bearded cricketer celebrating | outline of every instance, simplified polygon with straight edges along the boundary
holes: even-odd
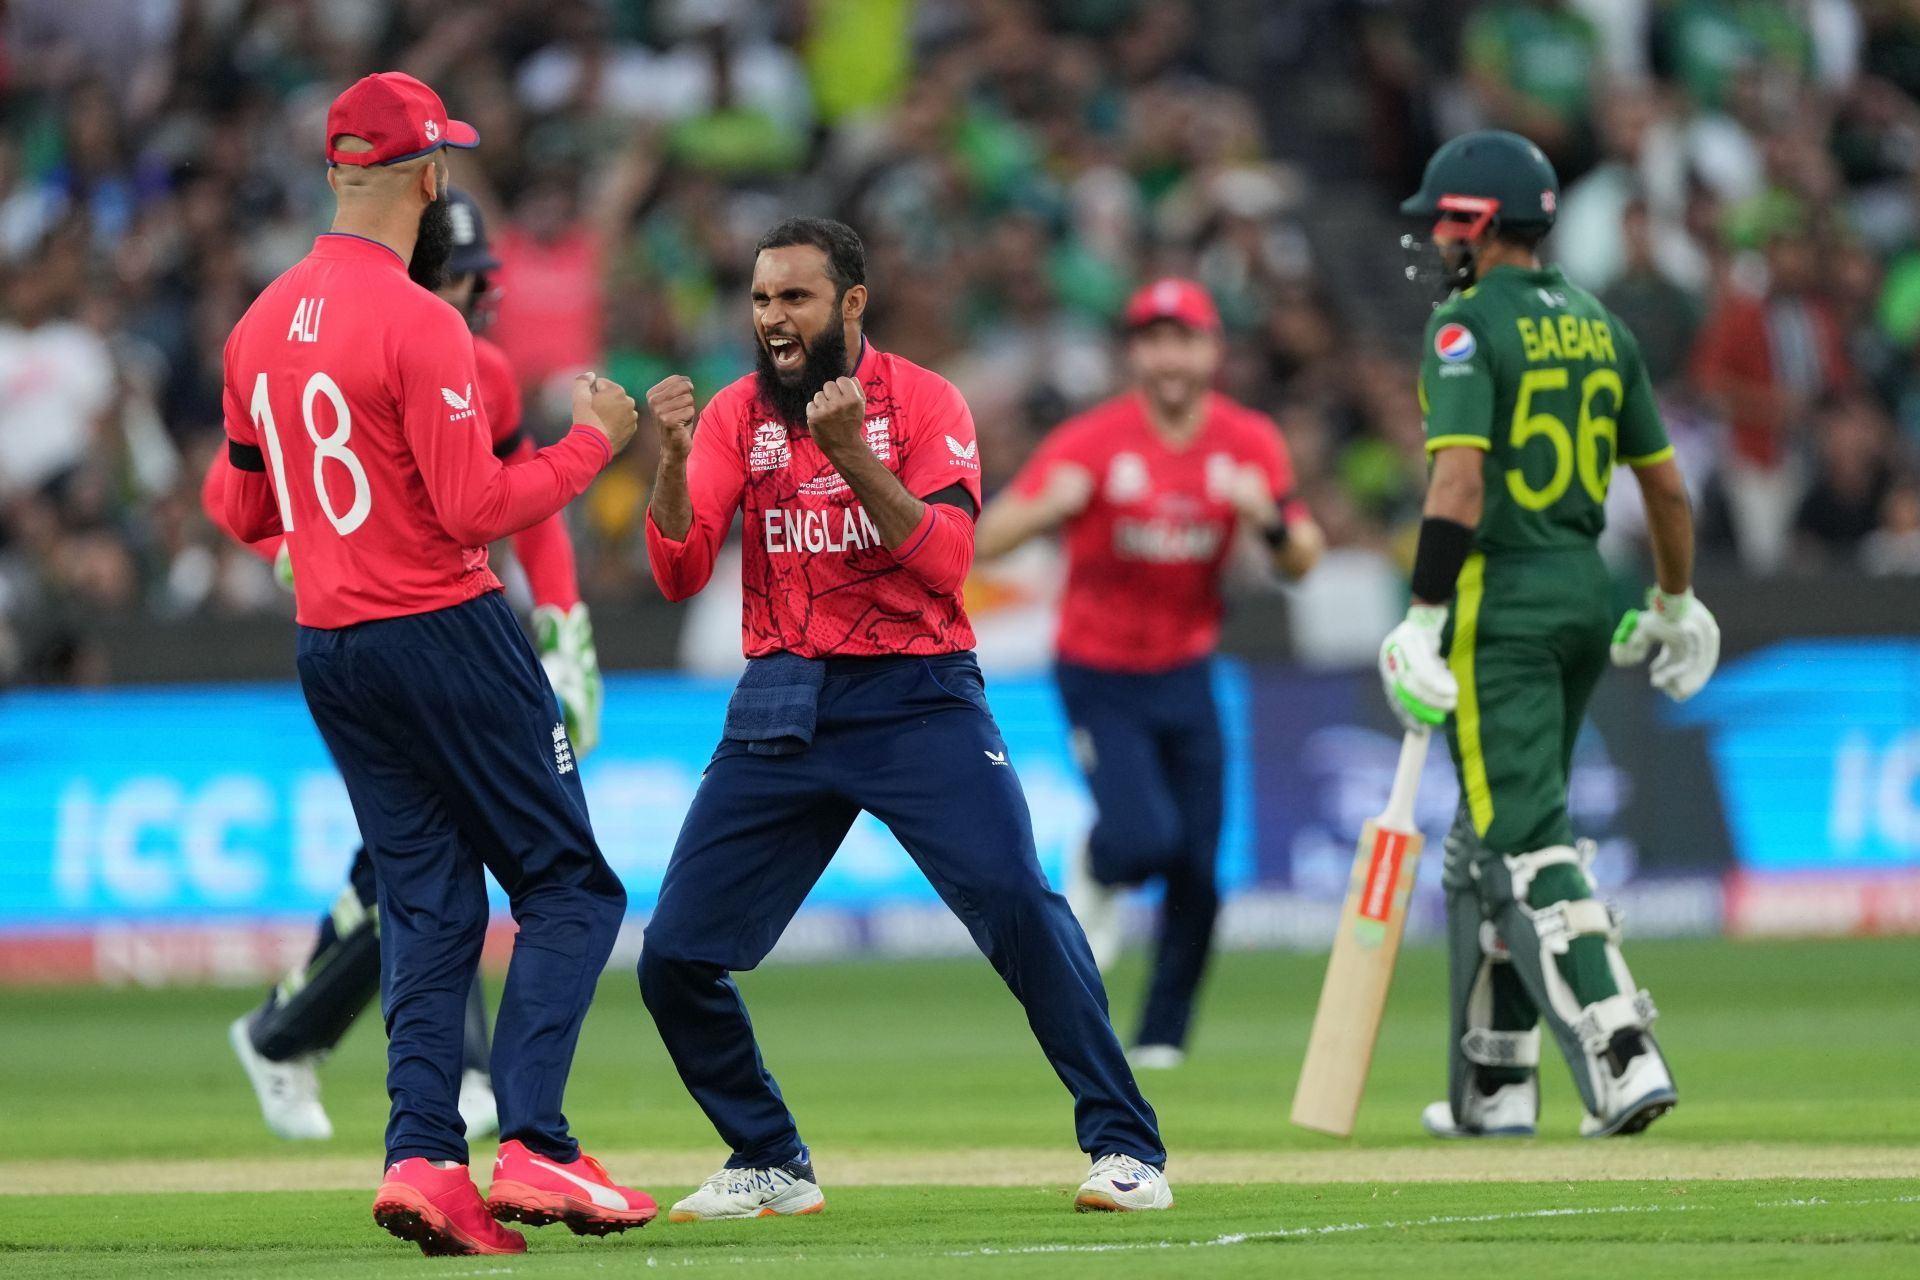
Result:
[[[620,387],[585,375],[576,382],[572,432],[518,466],[506,467],[491,449],[471,338],[460,312],[407,277],[414,252],[443,255],[451,237],[444,147],[478,145],[472,126],[450,119],[434,91],[411,77],[389,72],[360,79],[330,105],[325,146],[337,210],[332,230],[260,295],[236,327],[225,348],[225,421],[234,471],[224,492],[225,525],[246,542],[285,534],[294,575],[300,680],[309,708],[344,780],[377,874],[383,1005],[389,1039],[387,1173],[373,1204],[375,1222],[430,1254],[521,1253],[525,1241],[495,1218],[602,1233],[646,1223],[657,1210],[644,1194],[616,1186],[570,1135],[560,1106],[580,1026],[625,911],[625,892],[595,843],[570,742],[547,678],[488,568],[488,543],[546,518],[580,493],[632,436],[638,415]],[[503,885],[519,928],[503,993],[492,1061],[503,1143],[485,1204],[470,1178],[458,1101],[464,1009],[488,920],[483,867]]]
[[[971,413],[955,389],[937,375],[872,347],[861,330],[867,298],[864,247],[851,229],[837,222],[801,217],[778,224],[760,242],[751,282],[759,370],[721,390],[695,422],[694,389],[685,377],[668,378],[647,394],[663,449],[646,531],[653,574],[669,599],[685,599],[705,586],[734,515],[744,509],[744,649],[750,660],[728,710],[722,738],[686,817],[646,934],[639,970],[642,994],[682,1079],[732,1150],[725,1167],[671,1209],[676,1222],[818,1212],[824,1203],[807,1148],[760,1053],[732,971],[755,968],[773,946],[863,809],[888,825],[1024,1006],[1034,1034],[1075,1101],[1077,1138],[1094,1163],[1074,1202],[1079,1210],[1166,1209],[1172,1204],[1156,1117],[1138,1091],[1109,1020],[1103,988],[1084,936],[1063,899],[1049,889],[1036,860],[1029,813],[1006,746],[990,714],[962,600],[980,491],[978,450]]]
[[[352,860],[348,884],[322,918],[309,959],[274,987],[260,1006],[231,1024],[228,1039],[252,1082],[269,1130],[288,1139],[327,1139],[334,1131],[320,1097],[317,1063],[334,1048],[379,988],[377,885],[372,858],[363,845]],[[434,236],[419,241],[407,266],[410,279],[436,292],[462,313],[474,335],[478,395],[496,456],[511,465],[530,459],[536,452],[523,422],[518,380],[504,351],[481,335],[490,320],[491,276],[501,265],[491,252],[481,211],[467,192],[450,186],[446,200],[450,238]],[[532,615],[536,647],[561,706],[577,759],[584,759],[598,741],[601,682],[585,605],[580,600],[571,539],[560,511],[513,535],[513,547],[535,600]],[[467,1003],[459,1104],[469,1143],[497,1131],[485,994],[477,973]],[[216,525],[224,525],[224,490],[234,467],[224,451],[215,452],[202,489],[203,510]],[[249,549],[271,563],[283,584],[292,587],[290,555],[283,535],[252,543]]]
[[[1320,531],[1296,495],[1286,446],[1273,422],[1211,390],[1223,357],[1218,311],[1205,290],[1192,281],[1169,278],[1142,287],[1125,310],[1132,389],[1057,427],[979,522],[978,553],[984,560],[1006,555],[1030,538],[1062,526],[1069,571],[1058,630],[1056,679],[1097,811],[1096,824],[1069,866],[1067,893],[1103,971],[1121,948],[1120,888],[1158,878],[1165,883],[1153,975],[1130,1057],[1138,1068],[1173,1067],[1183,1062],[1194,1002],[1208,960],[1219,905],[1216,865],[1224,796],[1224,749],[1212,689],[1213,656],[1224,610],[1220,579],[1239,529],[1259,536],[1276,571],[1293,580],[1309,571],[1324,544]]]
[[[1453,291],[1428,322],[1419,385],[1432,469],[1412,578],[1413,607],[1382,645],[1381,668],[1389,703],[1409,726],[1445,724],[1462,794],[1445,859],[1452,1006],[1448,1100],[1428,1106],[1422,1121],[1436,1136],[1533,1135],[1538,1113],[1539,1021],[1550,1027],[1584,1102],[1583,1136],[1639,1132],[1675,1105],[1674,1083],[1651,1030],[1655,1006],[1626,969],[1614,915],[1594,895],[1585,843],[1576,848],[1567,806],[1571,756],[1587,703],[1609,654],[1623,666],[1662,646],[1650,669],[1654,685],[1678,702],[1701,689],[1718,661],[1719,629],[1690,588],[1693,534],[1688,501],[1634,336],[1591,295],[1539,260],[1536,248],[1554,224],[1558,179],[1541,150],[1515,133],[1481,130],[1443,145],[1401,211],[1432,223],[1442,281]],[[1647,607],[1612,624],[1610,578],[1596,546],[1614,466],[1631,467],[1645,504],[1658,582]]]

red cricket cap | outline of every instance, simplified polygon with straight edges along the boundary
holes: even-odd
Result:
[[[327,118],[327,158],[330,165],[369,166],[391,164],[424,156],[442,147],[473,148],[479,144],[478,132],[468,123],[449,119],[442,100],[428,85],[404,73],[386,72],[364,76],[333,100]],[[373,145],[369,151],[341,152],[335,148],[335,141],[345,135],[360,137]]]
[[[1128,330],[1135,330],[1160,320],[1173,320],[1199,332],[1218,333],[1221,328],[1220,315],[1211,297],[1201,285],[1188,279],[1168,277],[1149,283],[1133,295],[1125,310],[1125,325]]]

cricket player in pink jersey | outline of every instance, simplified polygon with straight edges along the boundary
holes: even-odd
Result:
[[[762,237],[751,281],[759,370],[721,390],[695,422],[695,392],[685,377],[667,378],[647,395],[663,450],[646,532],[654,576],[669,599],[684,599],[707,584],[725,533],[743,515],[744,649],[750,660],[728,711],[722,737],[681,830],[644,940],[640,988],[682,1079],[732,1151],[724,1167],[671,1209],[674,1221],[816,1213],[825,1204],[806,1145],[762,1057],[731,971],[754,968],[773,946],[863,809],[887,824],[1025,1007],[1033,1033],[1075,1101],[1077,1138],[1093,1164],[1074,1201],[1081,1210],[1166,1209],[1172,1204],[1156,1117],[1138,1090],[1109,1020],[1102,983],[1079,925],[1039,870],[1025,797],[987,701],[960,592],[971,561],[981,473],[972,418],[958,391],[938,375],[876,349],[863,335],[865,255],[857,234],[839,222],[796,217]]]
[[[1120,888],[1158,879],[1164,885],[1153,971],[1130,1057],[1138,1068],[1170,1068],[1184,1061],[1196,998],[1210,955],[1219,902],[1216,869],[1224,803],[1225,751],[1213,691],[1213,659],[1224,613],[1223,571],[1239,534],[1257,535],[1275,572],[1296,580],[1313,566],[1325,541],[1297,491],[1285,442],[1270,418],[1213,390],[1225,353],[1218,310],[1206,291],[1192,280],[1165,278],[1141,287],[1124,311],[1131,388],[1056,427],[981,520],[977,547],[983,559],[1005,555],[1028,539],[1058,529],[1069,566],[1058,626],[1056,679],[1098,817],[1068,868],[1067,894],[1103,970],[1121,948]]]
[[[347,886],[322,915],[310,957],[270,991],[264,1003],[229,1026],[229,1041],[253,1085],[269,1130],[290,1139],[330,1139],[334,1129],[321,1101],[317,1067],[380,990],[376,873],[364,844],[352,859]],[[560,704],[575,756],[584,760],[598,740],[602,685],[587,610],[579,595],[573,546],[561,511],[513,535],[513,549],[531,588],[534,641]],[[466,192],[451,186],[447,194],[453,241],[443,264],[417,248],[409,265],[409,276],[459,309],[473,331],[478,394],[495,455],[513,466],[536,452],[523,420],[519,383],[504,351],[480,334],[490,319],[490,276],[500,265],[491,253],[480,208]],[[497,1131],[498,1122],[490,1072],[491,1044],[484,991],[477,974],[467,1006],[459,1106],[469,1143]],[[225,451],[215,452],[202,487],[202,505],[210,520],[224,528],[224,492],[234,468]],[[290,554],[283,535],[248,544],[291,590]]]
[[[444,147],[478,145],[472,126],[450,119],[436,93],[412,77],[388,72],[360,79],[331,104],[325,141],[337,218],[307,256],[268,286],[237,325],[225,351],[225,419],[232,473],[224,490],[225,526],[248,543],[284,533],[295,581],[299,674],[307,702],[344,780],[377,873],[383,1007],[389,1039],[386,1175],[373,1203],[375,1221],[430,1254],[521,1253],[525,1238],[494,1221],[552,1222],[597,1234],[645,1224],[657,1211],[650,1197],[614,1184],[571,1135],[560,1106],[580,1026],[625,911],[625,891],[595,844],[569,738],[549,682],[488,565],[488,543],[545,519],[581,492],[633,434],[638,414],[619,386],[582,376],[575,389],[573,429],[562,441],[509,468],[493,453],[469,331],[461,312],[408,278],[409,259],[451,250]],[[498,1017],[492,1063],[502,1144],[487,1202],[472,1183],[458,1102],[465,1003],[488,920],[484,870],[501,882],[519,928]]]

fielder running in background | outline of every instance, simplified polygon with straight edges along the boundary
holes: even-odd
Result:
[[[1445,861],[1452,1004],[1448,1099],[1427,1108],[1423,1123],[1438,1136],[1533,1134],[1538,1118],[1539,1023],[1543,1018],[1568,1062],[1585,1109],[1583,1136],[1638,1132],[1675,1105],[1674,1083],[1651,1030],[1656,1010],[1626,969],[1612,912],[1594,897],[1586,843],[1576,847],[1567,804],[1571,757],[1590,694],[1607,661],[1610,633],[1617,664],[1641,660],[1658,643],[1652,683],[1677,701],[1702,688],[1718,660],[1718,626],[1690,589],[1693,534],[1687,498],[1634,337],[1612,314],[1536,256],[1558,204],[1557,176],[1538,148],[1515,134],[1487,130],[1455,139],[1437,152],[1403,214],[1429,220],[1449,298],[1428,323],[1419,384],[1432,469],[1412,581],[1413,607],[1382,645],[1381,668],[1390,704],[1406,723],[1445,724],[1462,794]],[[1645,612],[1630,612],[1615,631],[1609,575],[1596,547],[1615,464],[1631,467],[1645,503],[1658,581]]]
[[[1224,749],[1212,689],[1213,658],[1223,613],[1221,575],[1240,529],[1262,540],[1275,570],[1294,580],[1309,571],[1324,545],[1320,531],[1296,495],[1286,446],[1273,422],[1211,390],[1223,356],[1218,313],[1204,289],[1188,280],[1164,279],[1139,290],[1125,311],[1132,389],[1057,427],[980,521],[976,553],[984,560],[1001,557],[1034,536],[1062,527],[1069,569],[1058,629],[1056,679],[1097,812],[1095,826],[1067,868],[1067,895],[1103,972],[1122,946],[1121,889],[1159,878],[1165,886],[1152,979],[1130,1057],[1137,1067],[1176,1067],[1184,1057],[1195,999],[1210,953],[1218,905],[1216,866],[1224,796]]]
[[[707,585],[722,538],[744,507],[744,649],[750,660],[670,860],[640,959],[640,988],[681,1078],[732,1150],[724,1168],[672,1208],[675,1221],[817,1212],[824,1203],[805,1144],[761,1055],[731,971],[755,968],[774,945],[863,809],[887,824],[1026,1009],[1031,1030],[1074,1099],[1078,1140],[1095,1163],[1075,1202],[1084,1209],[1157,1209],[1171,1206],[1156,1116],[1138,1091],[1110,1022],[1099,975],[1077,922],[1039,870],[1025,797],[987,702],[960,591],[972,559],[980,468],[972,415],[951,383],[865,340],[865,249],[846,225],[801,217],[777,225],[761,240],[750,284],[759,370],[721,390],[698,418],[691,382],[675,375],[648,392],[663,448],[646,530],[652,571],[667,598],[684,599]]]
[[[288,1139],[327,1139],[334,1131],[320,1098],[317,1066],[379,990],[378,918],[373,864],[364,846],[355,855],[346,887],[321,919],[312,955],[269,992],[262,1005],[230,1026],[229,1040],[249,1076],[270,1131]],[[533,593],[535,643],[560,703],[577,758],[585,758],[599,737],[601,682],[586,608],[579,597],[571,539],[560,512],[513,535],[513,547]],[[533,457],[533,444],[522,424],[520,389],[503,350],[482,336],[494,297],[489,278],[499,265],[490,250],[479,208],[463,190],[448,188],[451,250],[443,268],[417,252],[409,266],[409,277],[457,307],[473,332],[478,381],[475,390],[491,433],[494,453],[511,465]],[[470,1142],[498,1130],[489,1068],[490,1045],[484,990],[476,973],[467,1008],[459,1107]],[[212,459],[202,490],[203,510],[216,525],[224,526],[224,491],[232,466],[223,450]],[[275,536],[250,545],[250,549],[275,566],[276,576],[291,589],[292,575],[285,537]]]
[[[390,72],[360,79],[330,105],[325,141],[337,216],[310,254],[269,285],[238,324],[225,350],[225,421],[234,468],[223,495],[227,527],[247,542],[285,533],[294,577],[301,688],[347,789],[377,874],[383,1007],[389,1044],[386,1174],[372,1206],[376,1223],[430,1253],[521,1253],[526,1242],[495,1218],[602,1232],[646,1223],[657,1210],[645,1195],[616,1186],[570,1135],[561,1104],[580,1027],[625,912],[625,891],[596,846],[568,733],[544,671],[488,566],[488,543],[547,518],[583,491],[632,435],[638,419],[631,399],[615,384],[580,377],[569,435],[515,467],[492,453],[471,337],[460,312],[407,278],[412,257],[443,261],[452,240],[443,147],[477,145],[472,127],[449,119],[437,94],[414,78]],[[458,1099],[464,1011],[488,921],[485,872],[499,880],[518,926],[491,1057],[503,1143],[485,1204],[470,1178]]]

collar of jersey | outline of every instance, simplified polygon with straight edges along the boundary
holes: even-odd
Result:
[[[1137,385],[1128,391],[1140,428],[1159,450],[1171,456],[1184,456],[1199,447],[1214,419],[1218,392],[1210,389],[1206,392],[1206,401],[1200,429],[1183,444],[1177,445],[1169,441],[1153,423],[1144,392]]]
[[[347,256],[372,256],[371,250],[390,257],[404,272],[409,264],[390,246],[371,238],[352,233],[330,231],[318,235],[315,248],[323,247],[347,251]]]
[[[1538,269],[1523,268],[1513,264],[1502,264],[1495,267],[1476,283],[1485,283],[1487,279],[1509,274],[1531,284],[1542,284],[1554,282],[1562,278],[1562,272],[1559,266],[1552,264],[1544,264]]]

